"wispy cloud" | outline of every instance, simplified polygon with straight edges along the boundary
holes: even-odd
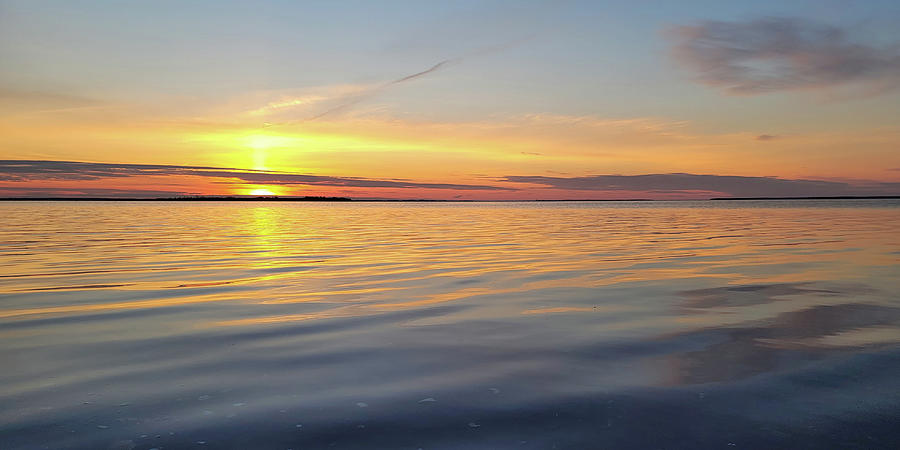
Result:
[[[689,194],[704,192],[714,195],[741,197],[839,196],[844,195],[892,195],[900,193],[900,183],[875,182],[853,185],[844,182],[766,177],[707,175],[680,173],[665,174],[627,175],[601,175],[577,177],[517,176],[505,176],[501,181],[534,184],[557,189],[583,191],[623,191],[676,194]]]
[[[774,140],[778,138],[778,136],[765,134],[761,134],[763,135],[758,135],[755,139],[759,141],[769,141]]]
[[[900,84],[900,45],[881,48],[851,40],[846,31],[834,26],[821,24],[798,18],[763,18],[744,22],[707,21],[691,26],[683,26],[673,29],[671,35],[675,38],[674,55],[678,61],[695,72],[700,83],[722,89],[725,93],[750,95],[770,92],[809,89],[827,89],[852,86],[871,92],[897,88]]]
[[[349,94],[339,99],[337,104],[306,120],[314,120],[345,111],[359,103],[375,96],[393,86],[404,83],[426,76],[442,69],[449,65],[461,62],[468,58],[496,53],[517,46],[534,38],[534,32],[499,44],[483,46],[465,53],[461,56],[441,60],[427,69],[386,82]]]
[[[248,112],[251,116],[263,116],[285,110],[308,106],[327,100],[329,97],[321,95],[307,95],[307,96],[288,98],[272,101],[264,106],[254,109]]]
[[[349,95],[342,99],[340,99],[338,104],[312,117],[307,120],[316,120],[329,115],[344,111],[365,100],[375,96],[390,87],[394,85],[410,81],[424,76],[434,72],[440,69],[447,64],[461,60],[461,58],[445,59],[437,63],[425,70],[405,76],[396,79]]]
[[[130,164],[33,160],[0,160],[0,181],[15,182],[25,182],[48,180],[76,181],[145,176],[184,176],[216,178],[254,184],[324,186],[378,188],[470,190],[487,191],[510,191],[515,189],[507,187],[444,183],[427,183],[393,179],[380,179],[349,177],[337,177],[269,171],[258,171],[216,167],[196,166]]]

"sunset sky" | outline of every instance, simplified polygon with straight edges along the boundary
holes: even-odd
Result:
[[[334,195],[360,198],[499,199],[705,198],[731,196],[899,195],[900,187],[900,1],[880,1],[658,1],[451,1],[62,1],[0,1],[0,196],[154,197],[184,195]]]

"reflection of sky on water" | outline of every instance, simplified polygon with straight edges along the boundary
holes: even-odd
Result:
[[[0,433],[12,449],[47,442],[53,447],[181,447],[202,440],[215,447],[396,447],[451,448],[470,445],[580,448],[587,441],[608,446],[693,448],[724,446],[735,439],[756,448],[839,442],[852,447],[887,448],[899,438],[886,419],[900,414],[897,382],[900,307],[897,303],[900,208],[683,206],[583,204],[139,204],[25,204],[1,205],[11,226],[0,229],[0,250],[11,268],[0,277],[0,357],[6,370],[0,376]]]

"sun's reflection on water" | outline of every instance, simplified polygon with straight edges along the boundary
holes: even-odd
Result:
[[[185,434],[209,427],[223,431],[261,418],[296,433],[298,422],[311,437],[317,420],[330,427],[351,416],[341,405],[379,420],[410,424],[424,417],[443,420],[448,416],[403,408],[450,407],[461,414],[542,409],[574,397],[606,406],[608,393],[660,392],[670,395],[714,387],[749,412],[755,403],[740,395],[750,382],[796,383],[796,374],[842,366],[852,356],[873,367],[892,366],[891,352],[900,344],[900,315],[896,295],[900,273],[900,207],[711,207],[707,205],[501,204],[190,204],[171,203],[54,205],[23,203],[3,206],[8,226],[0,230],[0,254],[13,264],[0,277],[0,356],[10,369],[0,375],[0,422],[47,430],[47,423],[66,423],[71,429],[98,428],[81,410],[98,401],[84,393],[96,393],[113,406],[126,402],[131,421],[116,422],[121,407],[92,409],[91,414],[138,436],[155,426],[170,426]],[[868,372],[859,374],[886,392],[890,381]],[[798,418],[813,414],[797,396],[793,411]],[[812,385],[802,395],[826,398],[830,394]],[[882,401],[861,388],[853,391],[861,401]],[[591,423],[595,416],[574,414],[569,424]],[[847,404],[829,403],[835,415],[847,413]],[[642,408],[636,416],[655,413]]]

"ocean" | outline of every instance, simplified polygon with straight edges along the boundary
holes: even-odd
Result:
[[[2,202],[0,217],[0,449],[130,449],[199,448],[274,449],[505,449],[900,448],[900,200],[784,200],[780,201],[444,203],[339,202]]]

